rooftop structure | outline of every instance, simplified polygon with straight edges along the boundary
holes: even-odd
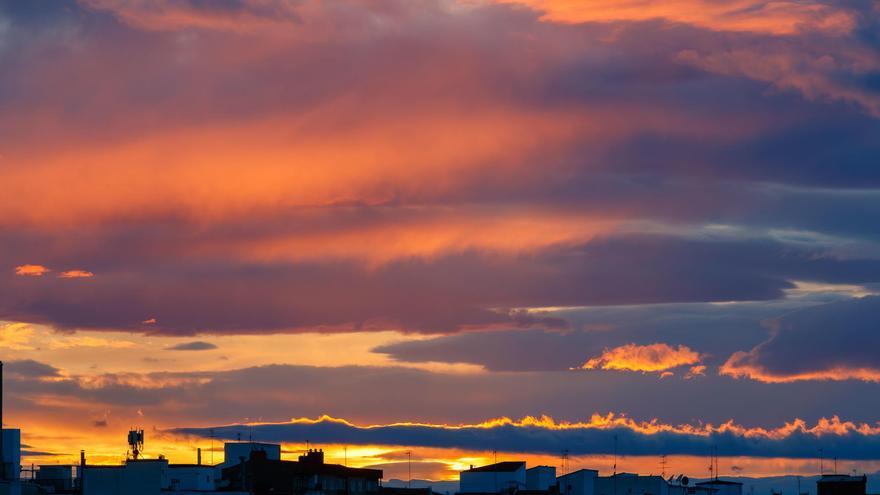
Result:
[[[474,494],[479,493],[512,493],[526,488],[527,477],[526,472],[526,463],[522,461],[506,461],[480,467],[473,467],[460,473],[460,493]]]
[[[591,469],[581,469],[562,476],[558,478],[558,487],[560,495],[595,495],[595,486],[599,471]]]
[[[669,495],[669,484],[662,476],[641,476],[636,474],[626,473],[618,473],[611,476],[605,477],[598,477],[595,481],[595,495]]]
[[[547,491],[552,487],[556,487],[556,468],[553,466],[536,466],[526,470],[526,489],[529,490]]]
[[[866,495],[867,478],[865,475],[855,476],[836,474],[824,474],[817,482],[817,495]]]
[[[709,481],[698,482],[694,485],[698,488],[708,489],[713,495],[742,495],[743,483],[720,479],[717,478]]]
[[[288,461],[271,459],[266,451],[254,450],[245,461],[222,470],[222,489],[227,490],[235,490],[256,493],[269,493],[281,495],[310,495],[314,494],[335,495],[379,495],[379,482],[384,474],[381,470],[345,467],[340,465],[323,463],[323,451],[311,450],[300,457],[299,461]]]

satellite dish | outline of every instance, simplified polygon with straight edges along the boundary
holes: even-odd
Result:
[[[685,477],[682,477],[681,482],[683,486],[687,486],[689,483],[689,479],[687,476],[683,476]]]

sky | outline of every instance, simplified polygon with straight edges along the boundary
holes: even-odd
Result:
[[[221,460],[220,442],[240,438],[283,443],[286,458],[319,445],[332,461],[383,468],[386,478],[404,476],[411,451],[414,477],[449,480],[468,465],[515,458],[559,466],[565,449],[571,466],[610,471],[616,443],[619,470],[657,474],[664,454],[668,472],[707,477],[708,453],[717,448],[722,475],[817,474],[821,456],[838,459],[841,471],[880,471],[880,3],[869,0],[285,0],[0,0],[0,358],[5,362],[5,427],[22,428],[27,463],[73,463],[83,448],[92,463],[117,463],[126,456],[125,434],[132,426],[146,429],[146,455],[192,463],[197,447]]]

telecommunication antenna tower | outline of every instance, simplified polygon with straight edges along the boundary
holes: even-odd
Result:
[[[130,448],[132,455],[132,459],[137,460],[140,456],[144,447],[144,429],[133,429],[128,432],[128,444]]]

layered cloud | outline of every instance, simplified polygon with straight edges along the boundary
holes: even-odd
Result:
[[[249,332],[358,329],[379,330],[394,328],[425,332],[445,332],[505,326],[567,328],[566,320],[541,312],[522,312],[518,308],[711,301],[764,300],[778,298],[795,285],[789,280],[815,280],[833,283],[865,283],[880,279],[880,260],[824,257],[824,249],[800,248],[779,242],[683,239],[672,236],[629,235],[596,240],[582,245],[553,247],[531,255],[502,256],[474,251],[431,259],[398,260],[375,267],[354,262],[320,262],[271,264],[219,262],[199,257],[158,264],[147,257],[132,266],[135,253],[127,252],[124,260],[105,259],[102,274],[85,284],[67,284],[62,280],[16,277],[0,288],[0,310],[8,318],[24,321],[46,321],[63,328],[126,329],[138,331],[162,331],[172,334]],[[625,265],[627,270],[613,271],[607,267]]]
[[[546,20],[571,23],[628,21],[642,21],[656,19],[663,19],[676,23],[684,23],[721,31],[743,31],[787,35],[808,31],[825,31],[834,34],[846,34],[854,27],[856,14],[842,5],[834,5],[819,1],[798,2],[788,1],[721,0],[716,2],[700,0],[678,0],[660,3],[634,0],[604,0],[586,3],[569,0],[517,0],[518,2],[543,12]]]
[[[0,281],[3,318],[51,323],[65,329],[96,328],[175,333],[399,328],[408,331],[444,332],[504,326],[564,328],[568,323],[518,310],[531,307],[774,299],[799,280],[830,283],[876,283],[877,241],[868,219],[880,206],[876,190],[879,124],[870,114],[876,54],[866,34],[877,13],[816,2],[741,3],[684,1],[660,8],[622,2],[594,3],[590,8],[567,2],[343,2],[333,6],[319,2],[94,2],[4,6],[11,27],[4,35],[4,48],[3,113],[17,119],[0,119],[3,183],[20,194],[0,200],[4,257],[13,269],[38,259],[53,267],[82,267],[61,272],[61,277],[92,278],[87,285]],[[133,58],[141,61],[122,74],[116,68]],[[784,91],[767,93],[768,80]]]
[[[731,376],[749,378],[770,383],[810,380],[861,380],[880,383],[880,358],[875,351],[880,343],[880,335],[877,330],[877,322],[880,315],[880,296],[867,296],[862,298],[804,309],[769,321],[772,331],[771,338],[748,351],[734,353],[721,369],[721,373]]]
[[[873,426],[878,408],[874,298],[839,301],[876,292],[880,281],[880,172],[880,106],[878,94],[880,12],[869,2],[678,0],[668,2],[531,0],[322,1],[33,1],[0,4],[0,233],[0,342],[4,360],[51,354],[46,363],[10,364],[12,403],[35,420],[70,429],[63,419],[76,409],[83,431],[110,430],[128,418],[147,418],[165,427],[229,424],[332,413],[363,425],[414,419],[427,423],[425,435],[465,434],[429,426],[545,414],[576,423],[575,411],[619,411],[664,425],[689,424],[701,432],[668,431],[668,441],[692,452],[707,438],[725,443],[723,430],[701,431],[700,422],[744,424],[729,441],[736,452],[750,452],[743,431],[792,424],[785,440],[758,436],[769,452],[792,456],[820,436],[816,423],[843,432],[829,437],[858,453],[872,446],[873,430],[821,418],[847,418]],[[254,366],[247,358],[274,342],[292,343],[302,333],[320,366],[290,366],[273,353],[277,366]],[[388,331],[364,336],[356,362],[323,360],[321,333]],[[515,423],[472,431],[565,432],[581,445],[606,442],[608,429],[548,428]],[[144,352],[149,369],[107,359],[114,345]],[[310,427],[361,435],[366,428],[324,421]],[[188,364],[186,349],[213,358],[210,363]],[[58,335],[35,335],[27,323],[42,323]],[[638,434],[634,446],[666,437]],[[591,373],[570,372],[594,357]],[[400,343],[371,338],[402,334]]]

